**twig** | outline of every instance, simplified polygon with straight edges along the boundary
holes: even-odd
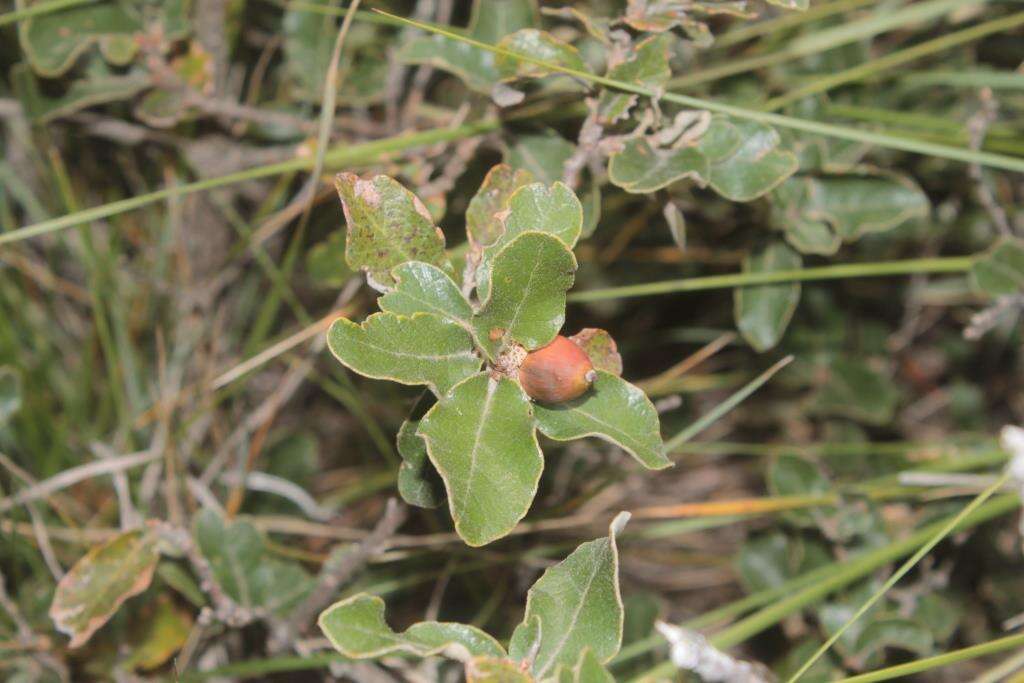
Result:
[[[384,514],[367,538],[357,545],[335,549],[323,566],[316,585],[304,601],[295,608],[281,627],[272,637],[274,647],[280,650],[290,645],[309,625],[317,614],[334,599],[339,588],[346,583],[375,556],[387,548],[394,534],[407,518],[407,507],[393,499],[389,499]]]
[[[93,462],[65,470],[50,478],[20,491],[15,495],[0,501],[0,512],[5,512],[19,505],[42,498],[80,482],[94,477],[121,471],[149,463],[160,457],[159,453],[144,451],[105,460]]]
[[[969,174],[975,184],[977,198],[989,215],[1001,235],[1010,236],[1012,232],[1006,211],[998,203],[991,189],[986,182],[981,165],[977,163],[969,163],[968,168]],[[982,88],[979,94],[979,98],[981,106],[980,110],[970,118],[967,125],[970,149],[977,151],[981,147],[988,126],[995,121],[998,115],[997,110],[998,104],[990,88]]]
[[[209,562],[200,551],[189,532],[185,529],[165,524],[159,528],[162,536],[179,549],[185,555],[200,581],[200,588],[208,594],[213,604],[213,609],[201,614],[200,619],[207,622],[213,617],[229,626],[240,627],[267,616],[262,608],[241,606],[227,594],[216,578]]]

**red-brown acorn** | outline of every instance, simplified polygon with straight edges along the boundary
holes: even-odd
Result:
[[[587,391],[596,378],[596,373],[588,356],[580,347],[565,337],[558,334],[551,343],[528,354],[519,369],[519,382],[529,396],[539,401],[547,403],[559,403],[571,400],[580,396]]]

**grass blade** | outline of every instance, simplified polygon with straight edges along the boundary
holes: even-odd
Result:
[[[869,144],[886,148],[1024,173],[1024,158],[984,152],[846,127],[839,125],[771,113],[675,93],[659,93],[651,89],[583,71],[569,68],[469,38],[458,33],[380,11],[375,10],[398,21],[500,55],[615,89],[681,105],[813,134]]]
[[[1008,482],[1010,477],[1010,470],[1006,469],[1000,478],[977,496],[956,515],[945,524],[901,566],[886,581],[881,588],[859,607],[857,611],[814,653],[802,665],[788,680],[787,683],[795,683],[849,628],[853,624],[861,617],[925,556],[935,548],[942,540],[956,529],[962,522]]]

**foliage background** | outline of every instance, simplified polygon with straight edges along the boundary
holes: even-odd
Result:
[[[523,616],[527,588],[583,541],[602,536],[619,509],[635,515],[618,539],[625,620],[623,650],[609,665],[617,679],[674,674],[653,621],[688,622],[738,658],[761,662],[785,678],[848,619],[933,529],[991,483],[1007,456],[994,440],[1001,425],[1020,421],[1022,258],[1024,22],[1019,3],[958,0],[778,2],[587,2],[538,8],[525,1],[369,2],[357,12],[331,64],[345,6],[334,2],[21,0],[0,6],[0,475],[1,669],[14,680],[168,680],[224,676],[382,680],[453,675],[457,667],[437,659],[352,662],[333,652],[298,606],[317,576],[337,574],[336,598],[367,591],[385,597],[395,628],[432,618],[470,623],[505,641]],[[502,160],[548,184],[564,179],[582,199],[585,226],[565,330],[604,327],[617,339],[626,377],[655,401],[675,468],[652,473],[600,440],[544,443],[546,469],[530,514],[510,536],[480,550],[463,544],[444,508],[387,514],[401,460],[394,440],[419,391],[355,376],[324,351],[327,325],[341,314],[359,321],[373,310],[375,294],[344,260],[345,224],[331,179],[336,171],[390,175],[416,194],[445,234],[451,258],[465,259],[467,207],[489,169]],[[950,661],[918,674],[921,680],[1000,680],[1024,665],[1012,641],[980,660],[958,650],[1005,637],[1023,608],[1015,495],[992,497],[846,632],[802,680],[832,680],[950,651]],[[50,617],[57,581],[90,550],[112,539],[128,554],[92,555],[125,575],[83,595],[97,632],[73,649]],[[632,92],[429,34],[369,9],[461,29],[471,38],[625,84]],[[789,354],[795,360],[734,409],[726,399]],[[748,286],[766,271],[800,269],[772,285]],[[144,520],[163,522],[160,533],[136,530]]]

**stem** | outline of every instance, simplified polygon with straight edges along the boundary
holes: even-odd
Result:
[[[1024,645],[1024,634],[1008,636],[981,644],[906,663],[847,678],[842,679],[837,683],[871,683],[899,678],[926,671],[945,665],[985,656]]]
[[[569,75],[593,83],[659,100],[799,131],[957,161],[1024,173],[1024,159],[867,131],[816,121],[786,116],[674,93],[661,93],[650,88],[567,67],[469,38],[449,30],[375,10],[398,21],[515,60],[536,65],[548,70]],[[848,35],[859,39],[864,27],[856,25],[838,27],[837,36],[845,39]],[[830,32],[823,32],[798,43],[800,49],[816,49],[818,37]],[[939,6],[927,2],[909,8],[918,12],[915,16],[918,20],[927,6],[930,12]],[[964,0],[940,3],[944,11],[965,4]]]
[[[875,604],[890,590],[924,557],[929,553],[969,515],[993,495],[1009,481],[1012,471],[1007,468],[1000,478],[978,495],[955,516],[945,524],[902,565],[895,571],[875,593],[858,608],[856,612],[835,631],[828,640],[811,655],[789,679],[786,683],[794,683],[813,666],[816,661],[829,650],[834,643]]]
[[[966,514],[961,513],[925,526],[905,538],[893,542],[886,546],[863,553],[842,563],[821,567],[803,576],[797,577],[770,591],[773,601],[762,609],[709,638],[711,644],[721,649],[727,649],[747,640],[789,616],[870,574],[883,566],[908,555],[930,541],[953,521],[957,522],[953,531],[965,530],[1017,509],[1021,504],[1020,498],[1013,493],[992,499]],[[634,680],[656,680],[673,675],[676,669],[671,660],[659,664]],[[811,575],[817,580],[813,583],[805,585]]]
[[[117,201],[34,224],[0,235],[0,245],[54,232],[85,223],[99,220],[165,200],[215,188],[294,171],[307,170],[313,167],[314,160],[308,156],[161,190]],[[392,137],[356,145],[340,144],[326,153],[325,164],[330,169],[372,162],[382,155],[475,136],[496,130],[501,125],[497,119],[486,119],[451,128],[443,128]]]
[[[0,27],[35,16],[96,2],[98,0],[51,0],[48,2],[40,2],[21,9],[5,13],[0,16]]]
[[[777,362],[756,378],[718,405],[708,413],[667,441],[664,447],[665,453],[670,453],[708,427],[734,408],[767,382],[779,371],[793,361],[794,356],[790,355]]]
[[[641,284],[591,290],[568,294],[568,301],[577,303],[685,292],[780,283],[927,273],[956,273],[968,271],[974,263],[974,256],[959,256],[842,264],[808,268],[719,275],[671,280]]]
[[[1011,29],[1024,24],[1024,12],[1019,12],[1008,16],[992,20],[915,45],[866,62],[815,81],[768,101],[763,108],[767,111],[775,111],[790,103],[811,95],[821,93],[848,83],[858,81],[881,72],[885,72],[908,62],[973,41],[992,34]],[[1024,75],[1015,74],[1019,80],[1024,80]],[[943,83],[939,80],[928,83],[931,85]],[[972,87],[981,87],[976,82]]]

